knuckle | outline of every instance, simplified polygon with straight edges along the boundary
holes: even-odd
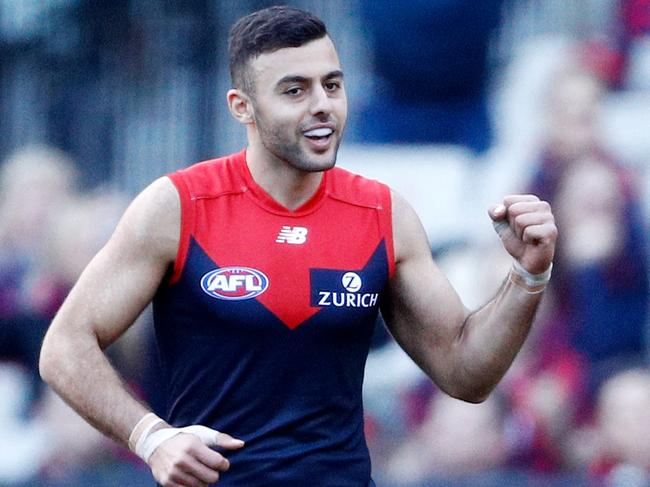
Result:
[[[210,484],[217,482],[219,479],[219,473],[214,471],[209,471],[211,472],[206,473],[202,476],[204,480]]]
[[[514,220],[515,227],[518,229],[522,229],[527,226],[526,225],[526,219],[525,215],[521,214],[515,217]]]
[[[218,453],[217,454],[213,459],[212,457],[210,465],[214,468],[220,468],[227,460],[224,456]]]
[[[192,442],[187,442],[182,445],[180,451],[184,456],[190,455],[195,451],[195,447]]]
[[[179,471],[175,470],[169,474],[169,481],[177,483],[181,483],[183,480],[182,476]]]
[[[530,203],[526,202],[518,202],[510,206],[508,210],[509,214],[515,217],[525,213],[529,211],[530,207]]]

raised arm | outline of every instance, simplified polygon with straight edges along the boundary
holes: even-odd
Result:
[[[128,208],[109,241],[87,266],[54,319],[45,337],[40,356],[40,371],[44,380],[87,421],[108,436],[127,446],[130,434],[145,416],[151,417],[148,408],[133,397],[102,351],[127,330],[151,300],[176,256],[180,230],[180,203],[178,193],[168,178],[161,178],[144,190]],[[176,485],[169,477],[186,481],[183,485],[199,485],[196,478],[187,480],[190,475],[213,483],[218,477],[218,471],[227,469],[227,461],[218,453],[207,448],[196,438],[186,435],[178,435],[146,458],[157,480],[165,485]],[[176,443],[186,443],[196,450],[191,459],[182,458],[187,464],[184,472],[176,464],[186,453],[169,453]],[[159,423],[156,428],[170,428],[165,423]]]
[[[393,194],[393,215],[396,273],[390,283],[389,296],[382,308],[387,325],[400,345],[440,388],[451,396],[471,402],[479,402],[485,399],[504,375],[526,338],[541,298],[542,285],[536,287],[527,274],[541,274],[550,267],[553,257],[557,232],[549,205],[530,195],[517,195],[504,198],[503,204],[491,209],[489,214],[498,230],[505,248],[521,266],[511,272],[493,299],[477,311],[471,312],[465,308],[457,294],[432,259],[425,232],[415,212],[399,195]]]

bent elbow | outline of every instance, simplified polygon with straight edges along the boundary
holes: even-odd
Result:
[[[56,369],[57,363],[55,348],[51,336],[46,335],[46,336],[41,347],[39,359],[39,373],[42,380],[50,386],[57,375]]]
[[[482,403],[486,401],[490,395],[490,392],[486,393],[480,394],[472,393],[474,394],[466,394],[456,398],[469,403],[478,404]]]
[[[41,348],[39,359],[39,374],[42,380],[46,383],[50,384],[51,372],[51,361],[49,357],[49,352],[46,343],[44,342]]]
[[[474,404],[479,404],[485,402],[489,397],[494,387],[484,388],[486,387],[459,387],[446,392],[453,398]]]

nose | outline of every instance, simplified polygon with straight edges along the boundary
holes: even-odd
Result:
[[[313,90],[311,100],[311,115],[330,114],[332,110],[332,101],[325,88],[319,85]]]

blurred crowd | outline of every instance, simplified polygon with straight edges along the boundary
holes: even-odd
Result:
[[[541,94],[538,131],[528,153],[532,155],[510,188],[511,192],[530,192],[551,203],[560,233],[552,278],[529,338],[502,383],[483,405],[464,404],[440,393],[408,362],[391,341],[371,353],[368,368],[367,398],[368,432],[378,477],[389,485],[433,486],[454,485],[589,485],[619,487],[650,486],[650,411],[648,237],[647,195],[643,194],[642,176],[650,161],[650,154],[642,161],[623,161],[608,147],[602,106],[620,91],[639,90],[650,94],[650,84],[633,75],[648,59],[634,40],[647,44],[650,34],[650,2],[622,2],[619,36],[610,43],[580,40],[561,50]],[[469,274],[459,289],[460,295],[480,304],[489,298],[510,266],[510,258],[497,248],[495,237],[491,243],[469,240],[437,255],[440,264],[450,275]],[[639,138],[650,129],[650,117],[637,128]]]
[[[502,383],[486,402],[476,406],[445,397],[403,354],[380,324],[368,362],[365,395],[367,437],[376,481],[382,486],[525,485],[650,487],[650,421],[648,200],[643,183],[650,158],[630,162],[609,146],[602,109],[612,97],[625,92],[650,94],[650,0],[611,0],[616,14],[601,37],[574,40],[547,80],[539,98],[538,130],[518,166],[509,191],[534,193],[552,204],[560,234],[552,278],[529,339]],[[50,145],[23,144],[7,153],[0,165],[0,432],[0,485],[18,486],[107,485],[148,485],[147,471],[135,458],[97,433],[46,388],[38,377],[38,352],[46,328],[76,279],[113,230],[129,199],[105,178],[102,184],[87,176],[89,161]],[[454,145],[468,148],[473,167],[490,165],[488,154],[511,142],[490,119],[495,74],[487,59],[508,1],[410,1],[411,8],[394,9],[394,2],[376,0],[359,3],[376,81],[372,94],[361,103],[350,139],[356,143]],[[490,298],[511,265],[496,241],[468,237],[460,243],[432,251],[466,302],[479,304]],[[159,406],[150,322],[145,312],[138,325],[108,351],[134,393]],[[648,116],[634,138],[648,138],[650,120]]]
[[[75,164],[67,154],[55,148],[35,145],[25,147],[11,154],[0,167],[0,419],[3,434],[0,439],[0,485],[38,478],[64,478],[96,461],[105,462],[106,453],[114,448],[71,410],[39,380],[38,363],[40,344],[51,319],[85,266],[106,240],[125,206],[124,198],[116,192],[100,188],[82,193],[77,184],[78,171]]]

